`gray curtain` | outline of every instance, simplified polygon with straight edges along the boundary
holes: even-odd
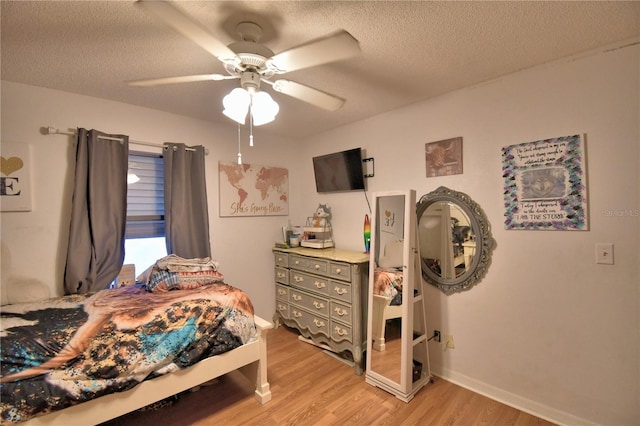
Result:
[[[64,283],[66,294],[93,292],[107,288],[120,271],[124,258],[124,236],[126,220],[128,153],[128,135],[110,135],[94,130],[79,128],[77,138],[76,164],[70,228]],[[105,139],[106,138],[118,138],[121,142]]]
[[[187,147],[183,144],[167,143],[164,149],[164,187],[166,239],[167,254],[175,254],[184,258],[199,258],[211,256],[209,235],[208,205],[206,192],[204,150],[202,146]]]

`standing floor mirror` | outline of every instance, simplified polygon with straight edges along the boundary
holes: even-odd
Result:
[[[416,207],[416,195],[414,190],[375,192],[373,196],[374,209],[372,213],[371,230],[367,340],[367,360],[366,382],[391,393],[403,401],[409,402],[418,390],[430,381],[431,377],[427,344],[425,306],[417,232]]]

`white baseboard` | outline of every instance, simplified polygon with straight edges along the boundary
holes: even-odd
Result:
[[[456,372],[447,369],[439,368],[432,366],[432,374],[457,385],[519,410],[559,425],[574,425],[579,424],[583,426],[597,426],[597,424],[590,421],[526,398],[520,396]]]

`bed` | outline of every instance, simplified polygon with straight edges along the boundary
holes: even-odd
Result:
[[[2,306],[0,409],[2,424],[98,424],[194,387],[237,369],[256,384],[255,397],[262,404],[272,399],[267,376],[266,349],[266,332],[272,325],[254,314],[251,302],[244,292],[222,282],[212,282],[196,288],[151,292],[144,286],[134,286],[103,290],[93,294],[67,296],[43,301]]]

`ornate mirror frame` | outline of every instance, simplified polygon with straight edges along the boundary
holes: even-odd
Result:
[[[418,228],[420,233],[420,220],[426,211],[433,203],[442,201],[457,204],[468,217],[475,236],[476,249],[472,260],[467,270],[458,277],[450,279],[444,279],[429,268],[425,259],[421,257],[421,265],[422,275],[425,281],[437,287],[447,295],[469,289],[482,279],[490,263],[491,257],[491,251],[496,243],[491,234],[490,224],[481,207],[467,195],[441,186],[435,190],[422,196],[416,206]]]

